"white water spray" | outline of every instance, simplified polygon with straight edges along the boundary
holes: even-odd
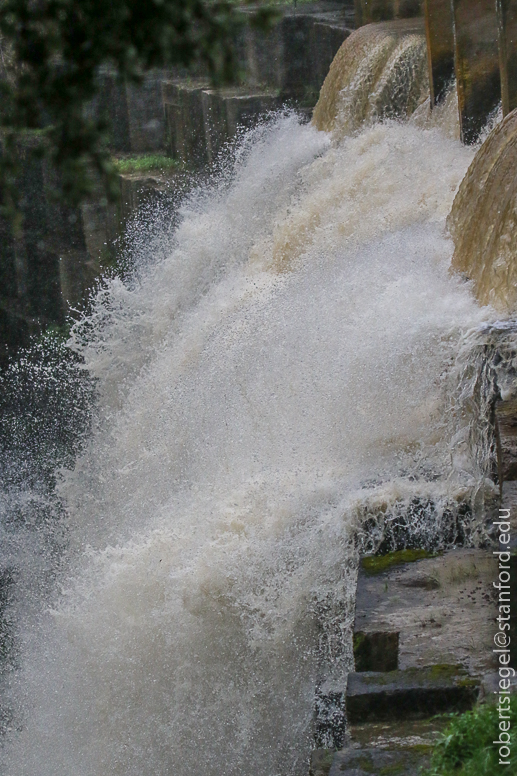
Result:
[[[314,691],[320,676],[346,672],[355,558],[352,539],[366,517],[419,500],[432,504],[425,531],[440,530],[440,516],[479,485],[479,471],[465,452],[451,455],[451,443],[469,424],[449,398],[455,389],[454,364],[463,336],[491,318],[490,308],[478,308],[467,285],[448,273],[452,247],[443,227],[455,192],[474,152],[438,131],[393,123],[376,125],[331,147],[327,135],[285,116],[247,138],[231,174],[186,206],[168,258],[145,271],[132,289],[115,280],[100,294],[91,319],[76,329],[74,338],[99,386],[97,427],[73,470],[63,472],[58,491],[67,508],[68,560],[52,609],[20,632],[24,658],[11,689],[21,729],[9,736],[4,773],[8,776],[189,776],[201,769],[207,776],[305,774],[312,744]]]

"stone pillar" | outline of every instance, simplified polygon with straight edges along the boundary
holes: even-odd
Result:
[[[125,82],[119,78],[115,72],[108,67],[102,68],[98,75],[98,92],[97,96],[90,106],[90,110],[96,115],[106,116],[109,123],[109,148],[116,153],[126,153],[131,151],[131,144],[126,86]]]
[[[210,86],[205,80],[192,79],[190,80],[166,81],[162,82],[162,91],[168,139],[168,153],[181,162],[201,166],[207,162],[207,152],[201,92]]]
[[[131,151],[135,153],[149,153],[163,151],[165,144],[165,123],[161,85],[165,75],[164,71],[156,70],[148,73],[140,85],[126,84],[126,91],[130,144]]]
[[[496,0],[499,37],[499,49],[501,80],[501,92],[503,115],[506,115],[517,107],[517,0]]]
[[[450,0],[425,0],[425,9],[426,31],[428,55],[431,107],[439,103],[444,98],[447,86],[454,76],[454,36],[452,7]]]
[[[491,112],[495,109],[501,98],[501,82],[499,68],[498,36],[496,12],[494,0],[452,0],[455,30],[455,63],[460,120],[461,136],[464,143],[469,144],[475,143]]]
[[[226,107],[223,99],[219,90],[215,89],[207,89],[202,91],[201,96],[206,142],[208,162],[213,163],[222,147],[229,137],[227,124]]]

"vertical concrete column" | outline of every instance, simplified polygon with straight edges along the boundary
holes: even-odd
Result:
[[[471,144],[476,141],[489,115],[501,100],[501,82],[499,69],[498,30],[495,4],[494,0],[452,0],[454,16],[455,42],[455,62],[460,120],[461,136],[464,143]]]
[[[503,115],[506,115],[517,107],[517,0],[496,0],[499,37],[499,50],[501,81],[501,92]]]
[[[425,16],[429,71],[431,108],[443,99],[448,84],[454,76],[454,35],[452,6],[450,0],[425,0]]]

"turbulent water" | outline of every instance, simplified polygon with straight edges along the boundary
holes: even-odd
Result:
[[[423,18],[417,18],[369,24],[354,31],[341,47],[334,59],[322,88],[320,98],[314,110],[313,121],[316,127],[342,137],[368,123],[412,114],[421,100],[428,97],[429,89],[426,39]]]
[[[515,312],[517,305],[517,284],[515,254],[515,237],[517,226],[517,183],[515,173],[515,161],[517,149],[517,112],[513,111],[501,122],[487,139],[472,163],[462,183],[448,219],[448,227],[454,238],[455,250],[452,262],[453,268],[473,281],[474,291],[478,300],[483,304],[492,304],[502,316]]]
[[[469,353],[483,353],[483,332],[495,314],[474,301],[469,285],[449,273],[452,246],[444,222],[473,152],[439,130],[398,123],[377,124],[339,142],[285,115],[245,137],[232,167],[184,203],[180,223],[164,259],[141,268],[130,282],[107,281],[89,318],[77,325],[71,341],[98,384],[93,429],[76,462],[59,472],[56,497],[62,506],[58,529],[64,534],[56,588],[38,608],[17,602],[18,669],[9,673],[9,697],[14,713],[2,771],[8,776],[187,776],[202,770],[207,776],[305,774],[313,737],[314,692],[323,676],[343,677],[350,662],[349,634],[357,541],[371,547],[381,539],[382,525],[403,515],[420,541],[440,544],[457,511],[482,484],[483,464],[469,453],[476,365]]]

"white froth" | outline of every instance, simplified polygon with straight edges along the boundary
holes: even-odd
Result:
[[[199,769],[208,776],[303,774],[311,743],[314,688],[322,672],[345,671],[349,646],[336,647],[335,633],[347,633],[354,566],[351,539],[366,503],[388,504],[420,495],[444,502],[472,484],[473,471],[451,471],[450,437],[459,420],[447,415],[450,368],[463,335],[491,316],[474,303],[468,287],[448,274],[452,246],[444,231],[444,219],[473,152],[439,132],[394,123],[376,126],[331,148],[327,136],[288,117],[249,140],[232,176],[186,208],[169,258],[155,267],[131,290],[115,280],[98,300],[96,332],[82,349],[90,368],[99,379],[100,402],[98,428],[75,470],[64,475],[60,490],[69,510],[72,569],[66,590],[30,648],[20,680],[25,701],[25,727],[12,742],[6,774],[49,776],[188,776]],[[320,614],[325,603],[331,624]]]

